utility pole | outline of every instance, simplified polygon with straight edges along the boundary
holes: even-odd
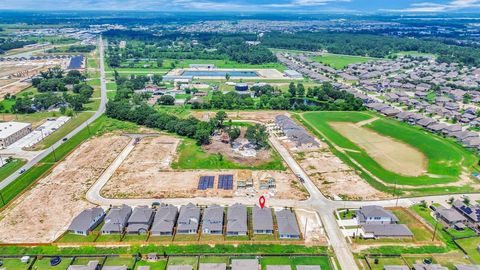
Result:
[[[4,199],[4,198],[1,192],[0,193],[0,198],[2,202],[2,206],[6,205]]]
[[[57,160],[57,158],[56,157],[54,145],[52,145],[52,151],[55,163]]]
[[[435,239],[438,225],[438,219],[436,219],[436,222],[434,231],[432,239],[432,243]]]

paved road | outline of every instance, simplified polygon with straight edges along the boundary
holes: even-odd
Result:
[[[75,135],[83,129],[89,125],[103,114],[105,110],[107,101],[106,88],[106,83],[104,61],[104,45],[101,36],[99,39],[100,61],[101,90],[101,100],[100,105],[95,114],[64,137],[70,138]],[[51,153],[63,143],[65,143],[61,140],[59,140],[50,147],[41,152],[36,156],[29,161],[23,166],[18,170],[28,170],[44,158]],[[0,191],[17,179],[21,175],[17,172],[15,172],[0,183]]]

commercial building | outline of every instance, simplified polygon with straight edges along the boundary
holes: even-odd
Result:
[[[3,122],[5,123],[0,123],[0,148],[4,148],[12,144],[25,136],[31,132],[32,132],[32,126],[30,123],[14,122]]]

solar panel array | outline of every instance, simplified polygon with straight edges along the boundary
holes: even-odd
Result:
[[[480,209],[478,208],[475,209],[475,213],[478,221],[479,219],[480,221]]]
[[[84,58],[82,54],[81,56],[76,56],[72,57],[69,64],[68,69],[80,69],[82,66]]]
[[[233,190],[233,175],[219,175],[218,188],[219,189],[229,190]]]
[[[474,212],[472,210],[470,207],[463,205],[462,204],[461,209],[462,211],[468,215],[469,215]]]
[[[198,183],[198,189],[201,190],[205,190],[211,188],[213,188],[214,184],[214,176],[201,176]]]

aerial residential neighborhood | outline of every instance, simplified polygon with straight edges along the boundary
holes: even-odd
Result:
[[[303,1],[293,0],[119,1],[6,0],[0,3],[0,270],[445,270],[480,270],[480,23],[480,1],[437,0],[433,1]]]

